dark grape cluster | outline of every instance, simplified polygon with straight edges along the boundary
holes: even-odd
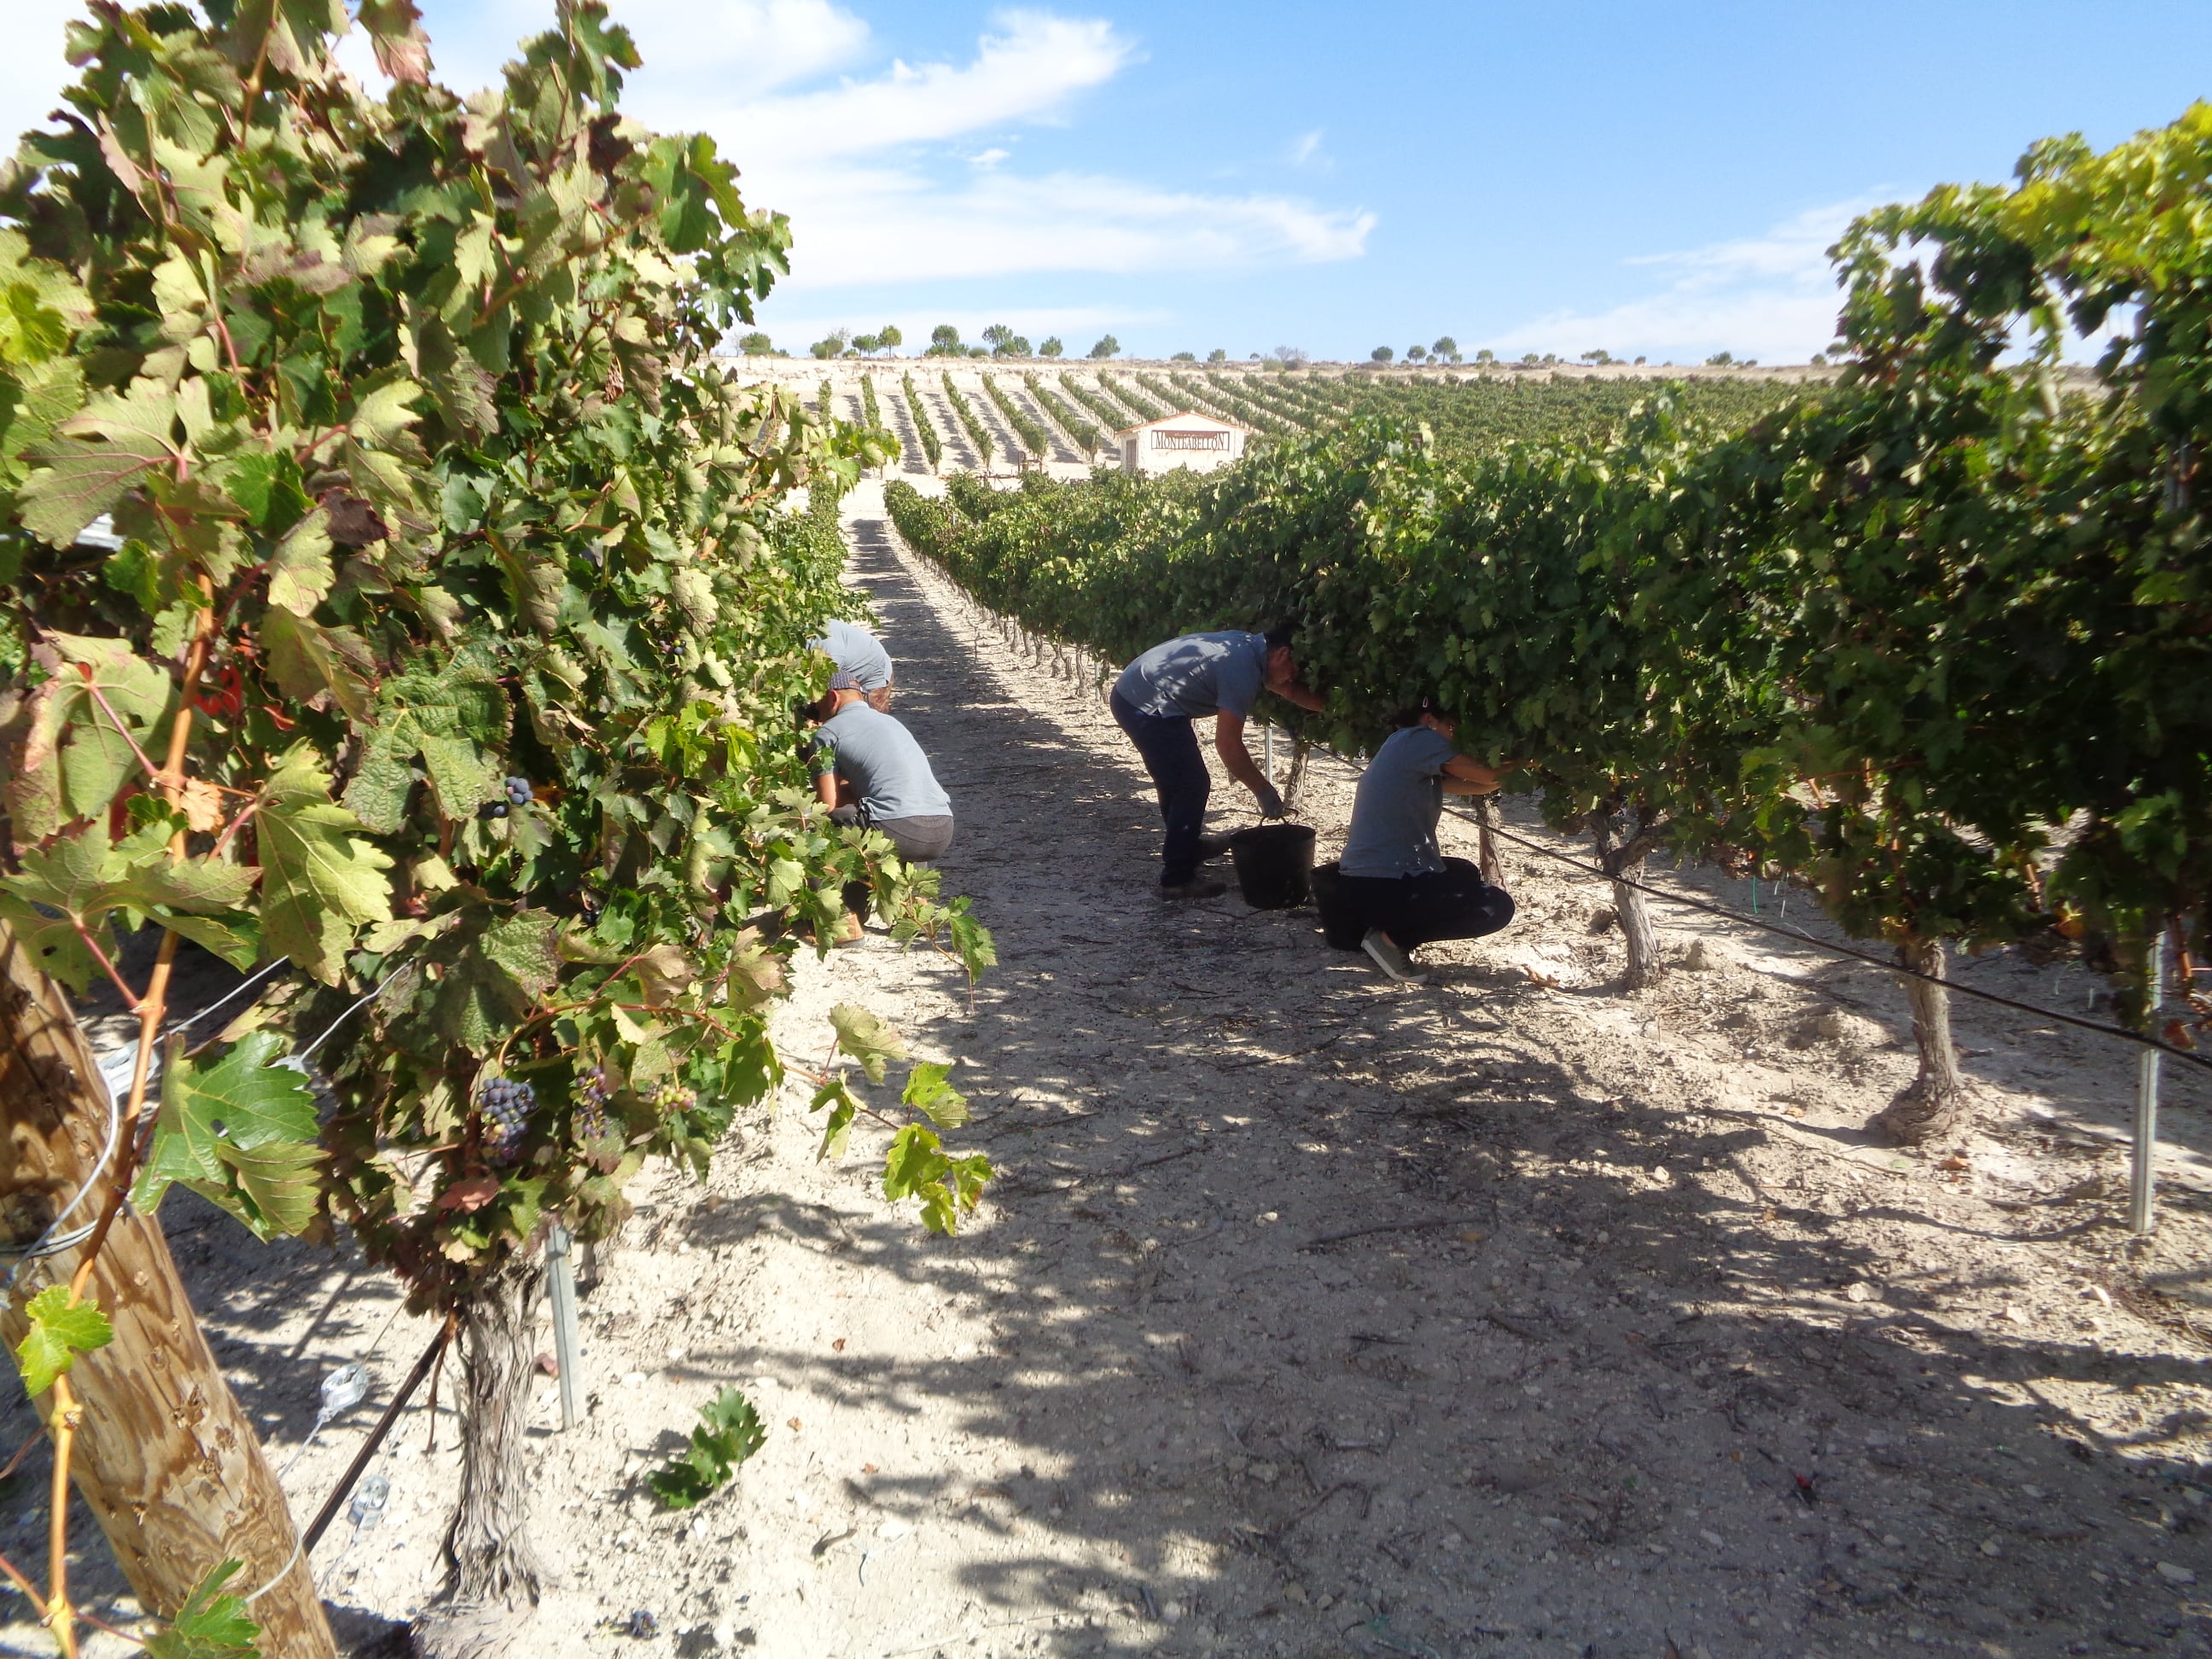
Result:
[[[696,1097],[692,1091],[672,1080],[664,1082],[656,1086],[649,1098],[649,1103],[657,1114],[664,1115],[691,1110],[696,1104]]]
[[[489,820],[506,818],[514,808],[529,805],[533,798],[532,787],[528,779],[517,776],[505,778],[503,787],[503,798],[483,804],[478,810],[479,817]]]
[[[573,1121],[577,1138],[586,1143],[596,1141],[606,1133],[609,1127],[608,1106],[614,1091],[604,1071],[594,1070],[583,1080],[578,1091]]]
[[[505,1156],[519,1144],[536,1102],[535,1091],[527,1082],[501,1077],[484,1083],[478,1091],[478,1104],[483,1117],[484,1145],[494,1156]]]

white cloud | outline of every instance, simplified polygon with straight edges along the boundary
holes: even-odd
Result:
[[[1026,9],[1001,11],[960,61],[896,62],[863,70],[873,39],[867,21],[835,0],[622,0],[616,15],[635,34],[644,66],[629,77],[623,107],[657,128],[709,131],[741,169],[748,203],[788,213],[794,227],[794,277],[780,287],[792,295],[864,284],[1074,271],[1122,274],[1247,270],[1362,257],[1375,216],[1288,195],[1198,191],[1083,168],[1026,174],[1014,161],[1019,130],[1072,122],[1080,100],[1143,60],[1141,47],[1108,21]],[[440,79],[465,91],[495,83],[519,40],[550,25],[553,0],[422,0]],[[23,37],[52,44],[0,64],[0,114],[13,109],[18,129],[48,106],[66,71],[59,59],[59,27],[83,0],[2,0]],[[357,34],[344,53],[357,73],[374,74]],[[1309,161],[1319,159],[1318,131],[1298,151]]]
[[[1559,310],[1489,341],[1500,351],[1547,350],[1571,356],[1597,347],[1620,355],[1693,362],[1720,349],[1765,361],[1801,361],[1831,345],[1842,300],[1826,252],[1856,216],[1894,196],[1885,191],[1802,212],[1761,235],[1630,259],[1626,264],[1671,277],[1659,290],[1595,313]]]
[[[1320,208],[1294,198],[1261,195],[1225,196],[1165,190],[1111,177],[1062,173],[1027,178],[1000,169],[979,172],[957,187],[937,187],[924,175],[905,168],[845,167],[751,179],[756,199],[805,204],[794,216],[793,276],[781,286],[793,291],[902,281],[1072,271],[1115,272],[1222,270],[1358,258],[1376,221],[1370,213]]]
[[[649,84],[657,98],[729,103],[796,84],[857,61],[870,43],[868,23],[827,0],[724,0],[714,5],[697,0],[621,0],[614,16],[631,31],[645,65],[635,78],[641,90]]]
[[[750,166],[795,155],[817,161],[833,156],[867,155],[904,145],[942,142],[974,131],[1061,119],[1073,95],[1103,84],[1137,58],[1136,47],[1103,20],[1064,18],[1038,11],[1011,11],[1000,15],[1000,32],[981,36],[975,59],[968,64],[893,63],[886,72],[869,80],[848,80],[834,88],[698,107],[683,125],[706,125]],[[667,101],[657,87],[652,94],[657,105]]]
[[[704,127],[743,167],[748,200],[789,213],[794,228],[793,276],[781,287],[793,293],[865,284],[1068,271],[1216,270],[1358,258],[1375,217],[1284,196],[1194,192],[1085,172],[1024,174],[1010,167],[1009,130],[1068,121],[1073,103],[1141,59],[1139,49],[1107,21],[1015,9],[1000,14],[967,63],[894,64],[872,78],[847,79],[836,87],[759,99],[673,105],[646,71],[636,79],[640,108],[665,124]],[[938,165],[956,158],[968,165],[955,173]]]
[[[1315,160],[1319,155],[1323,135],[1322,130],[1316,129],[1303,134],[1292,144],[1289,156],[1291,165],[1302,167]]]

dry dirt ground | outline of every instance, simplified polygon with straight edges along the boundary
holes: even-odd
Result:
[[[872,592],[900,670],[899,712],[931,751],[962,824],[944,872],[995,930],[1004,963],[971,994],[954,963],[880,937],[804,967],[780,1023],[787,1053],[812,1064],[840,1000],[872,1007],[955,1070],[999,1174],[981,1216],[948,1241],[884,1206],[872,1165],[886,1133],[864,1126],[842,1163],[817,1164],[801,1085],[734,1133],[708,1186],[654,1170],[584,1300],[588,1420],[562,1434],[550,1381],[535,1402],[536,1539],[558,1578],[532,1651],[972,1659],[1017,1655],[1794,1656],[1922,1651],[2002,1655],[2211,1652],[2205,1117],[2212,1091],[2170,1066],[2159,1232],[2137,1248],[2121,1226],[2134,1055],[2122,1046],[1963,1002],[1958,1023],[1980,1094],[1973,1133],[1923,1154],[1873,1145],[1859,1127],[1911,1073],[1899,993],[1880,971],[1662,906],[1673,971],[1651,992],[1620,995],[1619,934],[1591,931],[1605,889],[1534,854],[1508,854],[1520,920],[1492,940],[1431,948],[1431,983],[1401,988],[1322,943],[1311,911],[1251,912],[1236,897],[1168,910],[1154,897],[1158,821],[1139,769],[1091,687],[1034,662],[896,546],[872,483],[851,504],[854,581]],[[176,1198],[165,1214],[222,1358],[282,1463],[300,1452],[327,1368],[373,1352],[377,1390],[300,1455],[286,1486],[311,1513],[430,1334],[352,1254],[258,1246],[228,1221]],[[373,1465],[392,1494],[377,1525],[335,1527],[314,1561],[350,1636],[406,1616],[433,1591],[456,1431],[442,1403],[435,1433],[418,1405]],[[659,1513],[641,1481],[725,1383],[758,1403],[770,1437],[726,1492],[690,1515]],[[2082,973],[1991,957],[1961,969],[1969,981],[2078,1009],[2092,993]],[[34,1453],[0,1521],[0,1549],[35,1555],[41,1475]],[[1350,773],[1318,765],[1303,805],[1331,849],[1349,810]],[[95,1534],[80,1571],[110,1618],[130,1618]],[[1747,885],[1692,871],[1660,878],[1747,908]],[[1218,822],[1244,822],[1243,792],[1217,782]],[[17,1606],[9,1650],[45,1650]],[[1543,839],[1524,802],[1507,822]]]

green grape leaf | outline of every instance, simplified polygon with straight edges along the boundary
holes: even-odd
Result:
[[[365,721],[371,716],[370,649],[359,634],[347,628],[326,628],[308,617],[274,605],[263,617],[260,635],[278,685],[287,695],[308,704],[325,695],[351,719]]]
[[[947,1235],[956,1232],[959,1215],[978,1207],[982,1188],[994,1172],[987,1157],[978,1154],[955,1160],[943,1153],[940,1139],[932,1131],[915,1123],[901,1128],[886,1156],[884,1191],[891,1202],[911,1196],[921,1201],[923,1224],[930,1231]]]
[[[262,940],[258,917],[246,913],[226,920],[176,913],[161,913],[157,918],[160,925],[195,943],[241,971],[252,968],[261,957]]]
[[[421,394],[422,388],[412,381],[399,378],[372,390],[359,399],[349,425],[355,440],[371,448],[389,448],[421,416],[409,407]]]
[[[809,1105],[810,1113],[830,1109],[824,1127],[823,1140],[817,1152],[817,1163],[842,1156],[848,1145],[851,1126],[857,1115],[860,1104],[842,1074],[834,1076],[818,1088]]]
[[[122,396],[106,391],[94,394],[82,410],[60,425],[53,440],[30,451],[29,458],[39,465],[18,492],[19,510],[25,526],[53,546],[68,547],[96,517],[113,507],[134,483],[155,465],[172,460],[177,453],[172,434],[178,410],[178,393],[157,380],[143,378],[134,380]]]
[[[398,833],[412,783],[411,763],[420,755],[443,817],[455,820],[469,817],[481,804],[498,798],[504,767],[501,756],[510,712],[494,659],[481,647],[471,645],[439,661],[427,653],[385,683],[378,693],[375,726],[364,745],[361,764],[345,793],[345,805],[375,834]]]
[[[902,1096],[902,1103],[924,1112],[940,1128],[957,1127],[969,1121],[968,1099],[946,1081],[951,1067],[939,1062],[918,1061],[910,1072]]]
[[[867,1009],[846,1002],[833,1008],[829,1018],[837,1034],[836,1046],[857,1061],[871,1083],[880,1084],[885,1081],[887,1061],[906,1058],[907,1051],[903,1039],[893,1027]]]
[[[309,617],[335,584],[336,574],[330,557],[333,548],[328,512],[319,506],[300,520],[283,537],[268,562],[269,605],[302,617]]]
[[[693,1508],[729,1481],[740,1466],[757,1452],[765,1443],[766,1432],[756,1408],[736,1387],[726,1387],[701,1411],[686,1453],[647,1477],[650,1485],[672,1510]]]
[[[396,82],[428,85],[430,70],[428,41],[421,22],[421,13],[413,0],[361,0],[357,21],[368,35],[377,62],[384,75]]]
[[[223,1588],[243,1570],[243,1563],[234,1559],[218,1563],[196,1586],[167,1627],[144,1638],[145,1651],[155,1659],[259,1659],[259,1628],[249,1613],[247,1602],[237,1595],[223,1593]]]
[[[328,1155],[319,1147],[296,1143],[277,1143],[248,1150],[224,1144],[217,1154],[234,1178],[231,1186],[219,1188],[199,1183],[185,1183],[232,1214],[264,1242],[304,1233],[312,1226],[319,1211],[319,1172]]]
[[[80,991],[100,970],[85,936],[100,939],[115,911],[144,914],[235,962],[253,960],[252,916],[243,911],[252,897],[253,872],[210,856],[172,860],[166,844],[169,824],[164,820],[118,842],[109,842],[104,823],[87,824],[40,848],[26,850],[16,874],[0,878],[0,908],[46,960],[46,970]]]
[[[137,656],[127,641],[53,634],[48,637],[63,662],[34,697],[33,729],[8,793],[15,834],[27,840],[43,838],[70,818],[89,817],[106,810],[128,777],[145,775],[141,756],[171,708],[174,684],[167,668]]]
[[[300,743],[280,757],[262,790],[255,827],[261,860],[264,939],[267,950],[289,956],[323,983],[337,984],[343,975],[343,954],[357,926],[391,919],[390,857],[350,832],[362,827],[353,814],[330,799],[330,776],[313,749]]]
[[[954,900],[948,908],[951,911],[947,927],[954,945],[971,981],[980,978],[986,970],[998,963],[994,940],[988,929],[969,915],[969,901],[963,897]]]
[[[56,1285],[40,1291],[25,1308],[30,1328],[16,1349],[16,1358],[26,1391],[33,1399],[48,1390],[58,1377],[71,1370],[77,1356],[103,1347],[112,1340],[112,1329],[106,1317],[94,1302],[74,1302],[67,1285]]]
[[[179,1054],[165,1063],[154,1139],[132,1192],[133,1205],[150,1214],[171,1182],[186,1185],[233,1214],[263,1239],[303,1231],[315,1217],[318,1192],[315,1176],[323,1159],[315,1103],[304,1071],[278,1062],[284,1040],[271,1031],[256,1030],[245,1035],[217,1063],[204,1067]]]

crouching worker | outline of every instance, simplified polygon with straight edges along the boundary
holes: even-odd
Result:
[[[852,675],[868,705],[880,713],[889,712],[894,694],[895,671],[885,647],[876,635],[858,623],[834,618],[826,623],[823,636],[809,641],[810,648],[830,656],[836,668]]]
[[[1291,647],[1292,630],[1285,625],[1265,634],[1225,631],[1182,636],[1148,650],[1127,666],[1109,700],[1115,720],[1135,745],[1156,787],[1165,830],[1160,894],[1169,899],[1207,898],[1225,892],[1224,884],[1198,878],[1198,864],[1225,849],[1225,837],[1207,844],[1201,835],[1211,779],[1193,727],[1195,718],[1214,717],[1214,747],[1230,774],[1254,793],[1263,817],[1283,817],[1282,798],[1250,756],[1243,734],[1247,714],[1264,688],[1308,710],[1320,710],[1322,700],[1302,684]]]
[[[842,669],[831,676],[828,691],[809,711],[818,725],[811,750],[817,797],[840,823],[872,829],[888,836],[902,858],[916,864],[933,863],[951,847],[955,826],[950,799],[939,784],[919,744],[899,720],[869,706],[856,676]],[[865,882],[847,883],[843,894],[849,917],[839,942],[856,940],[868,910],[868,889]]]
[[[1482,937],[1504,928],[1515,915],[1515,902],[1504,890],[1485,883],[1474,862],[1441,855],[1436,833],[1444,795],[1486,795],[1498,787],[1498,772],[1457,753],[1453,744],[1455,724],[1428,699],[1395,717],[1396,730],[1378,750],[1358,786],[1349,836],[1340,864],[1342,892],[1364,922],[1363,950],[1392,980],[1417,983],[1426,978],[1409,953],[1430,941]]]

